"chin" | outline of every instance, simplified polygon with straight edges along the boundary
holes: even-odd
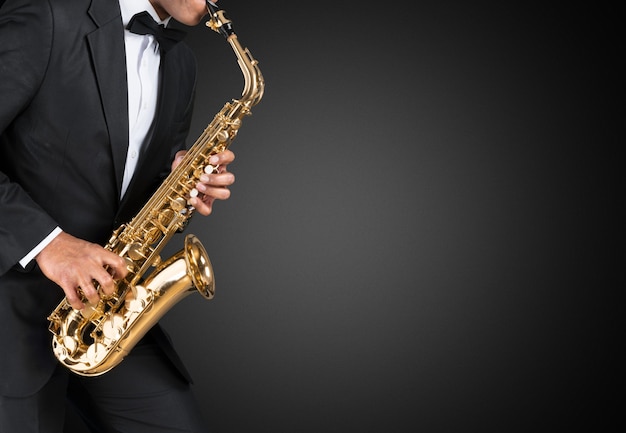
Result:
[[[200,23],[207,14],[208,12],[205,8],[195,14],[191,13],[185,15],[176,19],[183,24],[190,26],[194,26]]]

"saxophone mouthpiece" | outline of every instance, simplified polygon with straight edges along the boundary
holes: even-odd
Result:
[[[209,0],[206,1],[210,17],[209,21],[205,24],[213,30],[221,34],[226,38],[230,37],[234,32],[231,20],[227,18],[225,12],[218,7],[217,4]]]

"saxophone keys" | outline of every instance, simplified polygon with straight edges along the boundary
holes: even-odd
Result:
[[[219,166],[213,166],[209,164],[206,167],[205,165],[204,171],[206,174],[210,174],[217,173],[218,169]]]
[[[100,359],[107,354],[105,345],[97,342],[90,345],[87,350],[86,355],[87,359],[91,364],[95,364],[99,363]]]
[[[78,347],[78,341],[73,337],[69,336],[65,336],[64,338],[63,336],[63,344],[66,349],[68,353],[68,355],[72,355],[77,351]]]
[[[151,300],[150,295],[152,294],[144,287],[139,285],[135,285],[132,292],[132,296],[127,296],[125,303],[126,310],[132,313],[138,313],[144,310],[148,304]]]
[[[195,188],[192,188],[189,193],[189,197],[187,201],[187,205],[191,207],[189,208],[193,208],[193,206],[191,203],[191,199],[198,196],[199,195],[199,191]]]
[[[178,212],[185,208],[187,204],[186,200],[183,198],[179,197],[170,202],[170,207],[176,212]]]
[[[194,170],[193,175],[193,179],[195,180],[199,179],[201,175],[202,175],[204,171],[202,167],[198,167]]]
[[[125,326],[125,322],[123,316],[119,314],[111,314],[102,325],[102,331],[105,337],[110,340],[116,340],[120,338],[123,333]]]
[[[129,258],[134,261],[145,259],[145,255],[143,252],[143,247],[144,246],[139,243],[134,243],[129,246],[128,251],[127,253]]]
[[[158,214],[157,218],[159,223],[164,227],[168,226],[175,216],[174,212],[170,209],[164,209]]]
[[[217,135],[216,137],[218,141],[222,143],[226,142],[229,138],[229,134],[228,131],[224,130],[220,130]]]
[[[57,357],[61,361],[66,359],[70,356],[74,355],[78,347],[78,343],[74,337],[68,336],[63,336],[65,337],[53,339],[53,351]]]
[[[237,130],[241,127],[242,123],[242,122],[240,118],[234,118],[229,124],[235,134],[236,134]]]
[[[123,257],[125,261],[126,267],[126,268],[130,274],[131,273],[134,272],[137,268],[136,262],[130,259],[132,258],[127,257]]]
[[[161,229],[155,225],[145,231],[144,236],[144,242],[148,245],[155,243],[156,241],[160,239],[163,233]]]

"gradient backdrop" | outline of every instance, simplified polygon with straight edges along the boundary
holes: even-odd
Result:
[[[623,69],[617,69],[624,49],[616,43],[618,8],[497,2],[309,2],[221,0],[241,40],[259,62],[267,84],[265,95],[231,147],[238,158],[231,168],[238,178],[229,201],[217,204],[211,218],[196,217],[187,231],[199,235],[212,258],[218,290],[212,302],[193,294],[178,305],[162,320],[196,380],[195,389],[215,433],[449,432],[558,432],[576,426],[604,432],[624,391],[623,373],[612,373],[617,361],[618,292],[623,290],[623,228],[616,228],[624,193],[615,149],[623,140]],[[192,142],[226,101],[240,96],[242,77],[228,44],[202,26],[190,30],[188,41],[199,56],[200,78]],[[181,247],[180,237],[171,243],[171,252]]]

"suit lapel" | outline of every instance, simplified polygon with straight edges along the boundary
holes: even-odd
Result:
[[[110,140],[115,172],[118,198],[120,195],[121,187],[128,145],[128,109],[127,82],[124,37],[121,21],[121,17],[118,1],[110,2],[99,0],[93,0],[88,13],[98,28],[87,36],[88,43],[93,63]]]

